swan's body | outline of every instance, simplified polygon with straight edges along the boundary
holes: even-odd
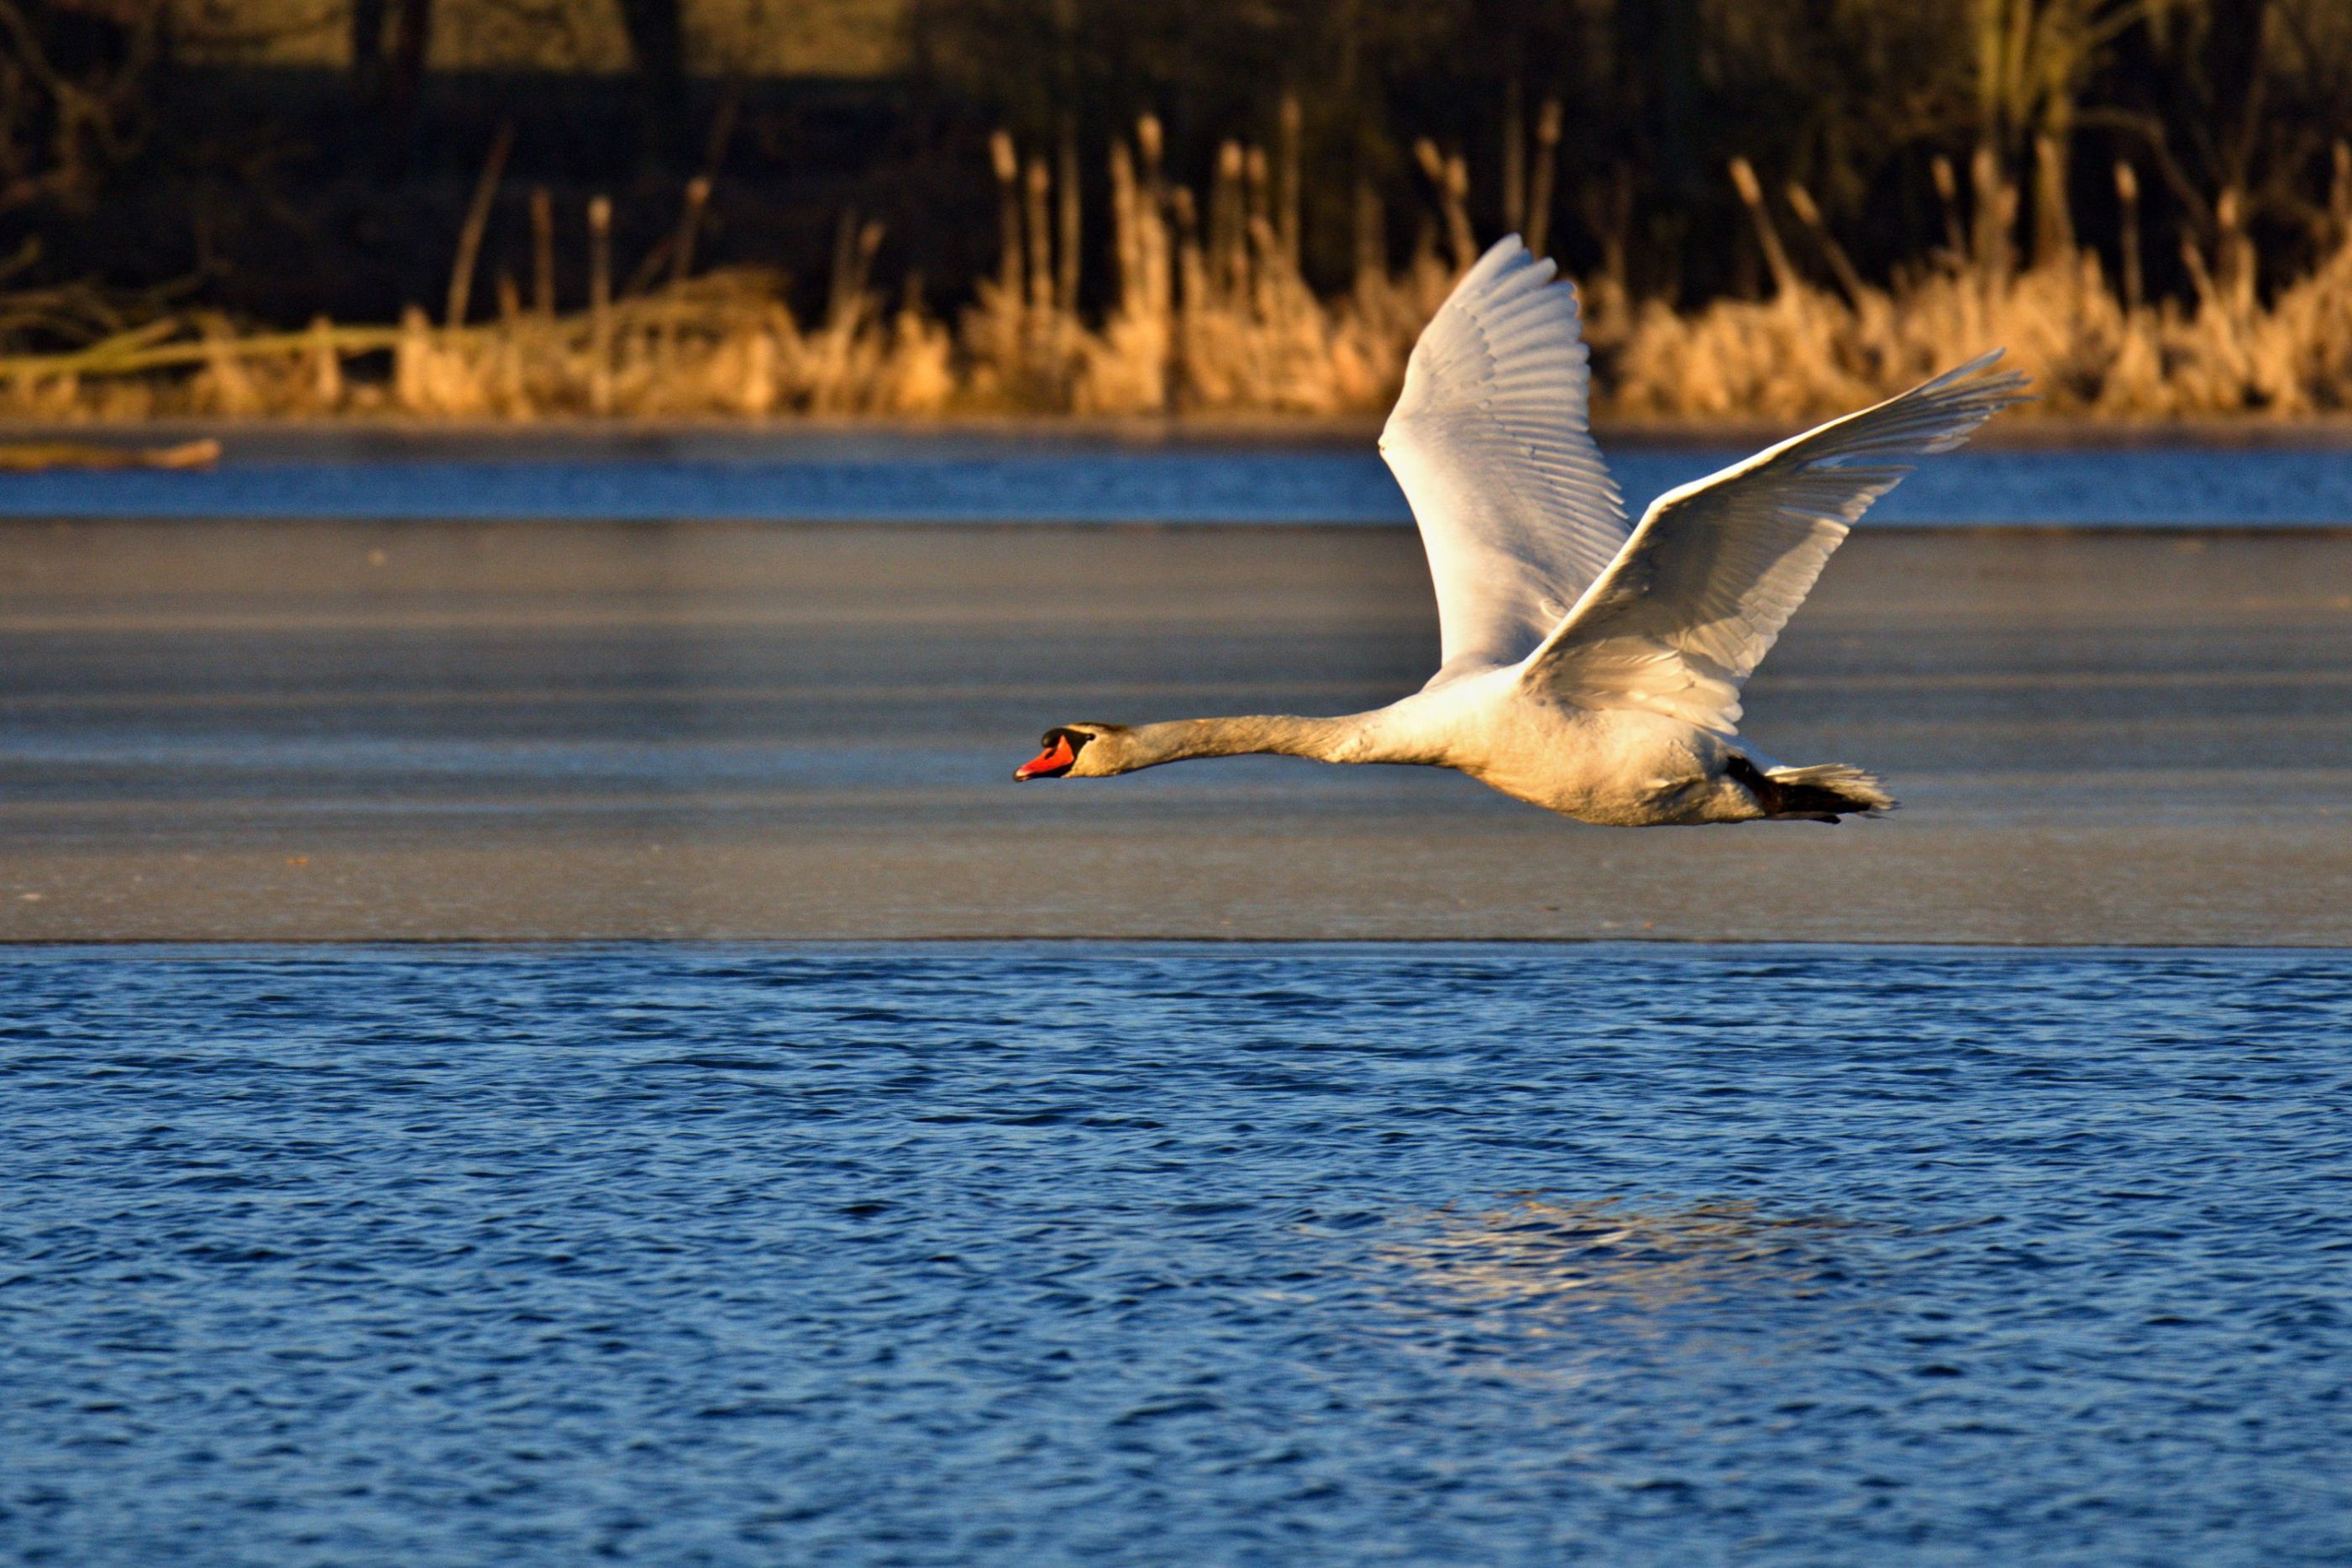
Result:
[[[1272,752],[1336,762],[1450,767],[1514,797],[1586,822],[1635,826],[1874,814],[1895,804],[1868,774],[1843,765],[1786,768],[1738,740],[1739,692],[1855,519],[1909,471],[1898,459],[1951,449],[2020,393],[2021,377],[1981,375],[1991,354],[1871,408],[1823,425],[1658,499],[1632,528],[1587,428],[1589,376],[1573,291],[1512,237],[1496,246],[1465,277],[1419,340],[1380,446],[1412,505],[1429,559],[1442,619],[1442,668],[1421,691],[1373,712],[1326,718],[1258,715],[1129,727],[1074,723],[1047,732],[1045,751],[1014,777],[1103,777],[1196,758]]]

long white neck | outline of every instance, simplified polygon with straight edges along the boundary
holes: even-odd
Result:
[[[1372,714],[1318,718],[1270,715],[1177,720],[1135,727],[1123,737],[1122,757],[1128,771],[1194,758],[1256,754],[1282,754],[1336,763],[1419,760],[1382,755]]]

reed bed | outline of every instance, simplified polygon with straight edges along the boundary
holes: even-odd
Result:
[[[1684,315],[1650,302],[1629,312],[1596,312],[1592,334],[1608,361],[1607,394],[1616,413],[1680,417],[1805,414],[1846,407],[1893,392],[1992,346],[2006,346],[2013,364],[2034,377],[2041,413],[2137,419],[2254,413],[2293,419],[2352,410],[2352,150],[2337,148],[2328,246],[2314,268],[2264,301],[2257,295],[2255,255],[2228,194],[2218,203],[2223,234],[2213,258],[2184,238],[2180,255],[2196,290],[2191,301],[2142,298],[2136,246],[2126,251],[2122,288],[2111,283],[2095,251],[2070,246],[2026,269],[2015,267],[2001,224],[1966,226],[1952,214],[1952,243],[1890,287],[1871,287],[1853,274],[1802,187],[1790,187],[1789,202],[1839,287],[1825,288],[1802,277],[1782,243],[1753,171],[1736,162],[1730,172],[1745,198],[1775,281],[1765,301],[1720,301]],[[2137,179],[2127,163],[2115,172],[2129,234],[2136,236]],[[2013,211],[2014,200],[1980,165],[1973,178],[1989,208]],[[1937,183],[1949,194],[1958,182],[1944,169]]]
[[[689,184],[677,233],[615,297],[609,205],[591,204],[591,298],[569,314],[555,309],[547,198],[531,202],[537,252],[531,299],[501,277],[487,319],[473,319],[471,288],[504,150],[495,148],[461,239],[441,320],[413,308],[397,323],[257,332],[204,311],[173,311],[111,330],[77,351],[0,357],[0,417],[62,422],[127,421],[170,415],[526,422],[547,417],[1083,415],[1375,414],[1394,398],[1413,339],[1476,251],[1462,160],[1419,148],[1430,197],[1420,240],[1400,267],[1382,249],[1383,217],[1369,190],[1359,193],[1356,277],[1341,294],[1318,297],[1302,274],[1297,115],[1286,108],[1272,148],[1226,142],[1203,190],[1170,180],[1152,120],[1108,151],[1110,267],[1103,309],[1081,310],[1084,222],[1074,149],[1026,152],[1000,134],[991,149],[1000,198],[1001,264],[958,320],[943,321],[911,296],[891,303],[870,279],[881,227],[843,216],[824,308],[805,320],[787,306],[784,278],[752,267],[694,272],[692,244],[711,190]],[[2338,149],[2329,245],[2308,274],[2262,298],[2252,248],[2225,194],[2220,246],[2182,245],[2193,299],[2141,297],[2134,172],[2116,171],[2128,240],[2118,283],[2092,251],[2070,246],[2021,267],[2011,251],[2017,194],[1983,159],[1970,171],[1968,212],[1954,171],[1939,167],[1951,242],[1884,287],[1859,278],[1801,186],[1770,201],[1754,171],[1737,160],[1727,172],[1746,203],[1772,281],[1769,296],[1678,311],[1602,274],[1584,280],[1600,409],[1626,417],[1790,418],[1851,408],[1999,344],[2036,381],[2042,413],[2136,419],[2213,415],[2320,416],[2352,409],[2352,152]],[[1553,136],[1538,136],[1531,168],[1514,168],[1513,204],[1551,189]],[[1775,213],[1795,216],[1793,250]]]

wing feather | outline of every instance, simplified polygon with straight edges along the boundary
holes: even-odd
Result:
[[[1527,677],[1580,706],[1648,708],[1728,736],[1740,717],[1739,690],[1812,587],[1828,559],[1867,507],[1912,471],[1902,460],[1956,448],[1997,411],[2022,399],[2023,376],[1982,374],[2000,355],[1997,350],[1882,403],[1815,428],[1713,476],[1668,492],[1652,504],[1618,557],[1527,662]]]
[[[1444,664],[1433,685],[1477,668],[1515,664],[1525,656],[1616,555],[1629,532],[1621,499],[1589,432],[1589,362],[1572,286],[1553,283],[1554,264],[1533,258],[1515,235],[1495,245],[1462,279],[1423,332],[1409,361],[1404,387],[1381,436],[1381,449],[1412,506],[1427,553],[1440,612]]]

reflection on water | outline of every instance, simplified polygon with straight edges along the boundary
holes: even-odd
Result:
[[[1503,1207],[1468,1213],[1441,1211],[1422,1221],[1421,1233],[1379,1249],[1382,1260],[1405,1266],[1419,1281],[1455,1303],[1549,1309],[1560,1314],[1601,1310],[1643,1312],[1769,1293],[1798,1300],[1846,1276],[1824,1239],[1856,1224],[1830,1217],[1772,1217],[1749,1200],[1720,1200],[1675,1206],[1620,1199],[1558,1200],[1528,1196]]]

